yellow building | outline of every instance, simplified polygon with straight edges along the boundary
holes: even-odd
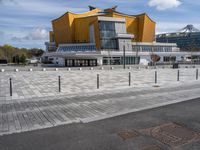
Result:
[[[90,6],[90,11],[82,14],[76,14],[71,12],[67,12],[60,17],[52,21],[52,25],[53,31],[50,31],[50,46],[52,42],[57,48],[60,44],[85,43],[95,43],[95,45],[98,50],[105,49],[120,49],[119,46],[120,39],[131,39],[132,42],[153,42],[155,35],[155,27],[156,23],[146,14],[134,15],[129,15],[121,13],[116,11],[116,7],[110,8],[103,10],[96,8]]]
[[[154,43],[155,31],[155,27],[156,23],[150,19],[148,15],[144,13],[139,15],[129,15],[121,13],[116,11],[116,7],[110,8],[103,10],[96,8],[90,6],[90,11],[82,14],[76,14],[69,12],[66,13],[60,17],[52,21],[53,31],[50,31],[50,41],[46,43],[47,51],[44,56],[44,60],[50,61],[57,65],[61,66],[72,67],[84,67],[88,66],[109,65],[132,65],[142,63],[142,62],[146,64],[151,62],[151,56],[152,54],[160,56],[162,62],[163,61],[172,56],[175,55],[174,51],[177,51],[177,45],[172,43]]]

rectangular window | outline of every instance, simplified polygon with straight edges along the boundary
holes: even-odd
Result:
[[[101,49],[116,49],[118,48],[117,41],[115,38],[116,34],[115,27],[115,22],[107,21],[100,21],[99,23],[100,31],[100,35]]]

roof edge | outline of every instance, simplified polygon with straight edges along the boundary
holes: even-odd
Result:
[[[95,8],[95,9],[82,13],[75,13],[68,11],[59,17],[55,19],[52,20],[52,22],[56,21],[68,14],[78,15],[82,15],[92,12],[96,10],[103,11],[99,8]]]
[[[148,17],[150,20],[156,24],[156,22],[150,17],[149,16],[147,13],[140,13],[142,14],[134,15],[135,16],[140,16],[144,15]]]

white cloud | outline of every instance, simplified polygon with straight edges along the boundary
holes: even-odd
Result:
[[[48,32],[45,28],[39,27],[37,28],[36,28],[34,32],[30,32],[28,36],[26,36],[32,40],[44,40],[48,39]]]
[[[200,29],[200,22],[157,22],[156,27],[156,34],[162,33],[177,32],[189,24],[193,24],[195,28]]]
[[[39,40],[44,40],[44,41],[48,39],[48,32],[45,28],[39,27],[36,28],[36,29],[31,32],[28,33],[24,36],[18,37],[20,36],[14,36],[10,39],[13,41],[18,41],[18,42],[30,40],[36,41],[35,40],[41,41]]]
[[[150,0],[148,3],[149,6],[152,7],[156,7],[157,10],[164,10],[174,8],[176,8],[182,4],[180,0]]]

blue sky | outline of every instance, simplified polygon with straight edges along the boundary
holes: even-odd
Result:
[[[51,30],[51,20],[56,18],[63,14],[67,11],[71,11],[77,13],[88,11],[88,5],[96,6],[102,9],[118,5],[117,10],[124,13],[133,14],[137,14],[145,12],[157,23],[156,30],[157,33],[169,32],[173,32],[178,30],[182,28],[188,24],[193,24],[196,28],[200,29],[200,16],[199,12],[200,6],[200,0],[0,0],[0,45],[7,44],[11,44],[18,47],[22,47],[31,48],[35,47],[40,48],[44,48],[44,42],[48,40],[48,31]]]

